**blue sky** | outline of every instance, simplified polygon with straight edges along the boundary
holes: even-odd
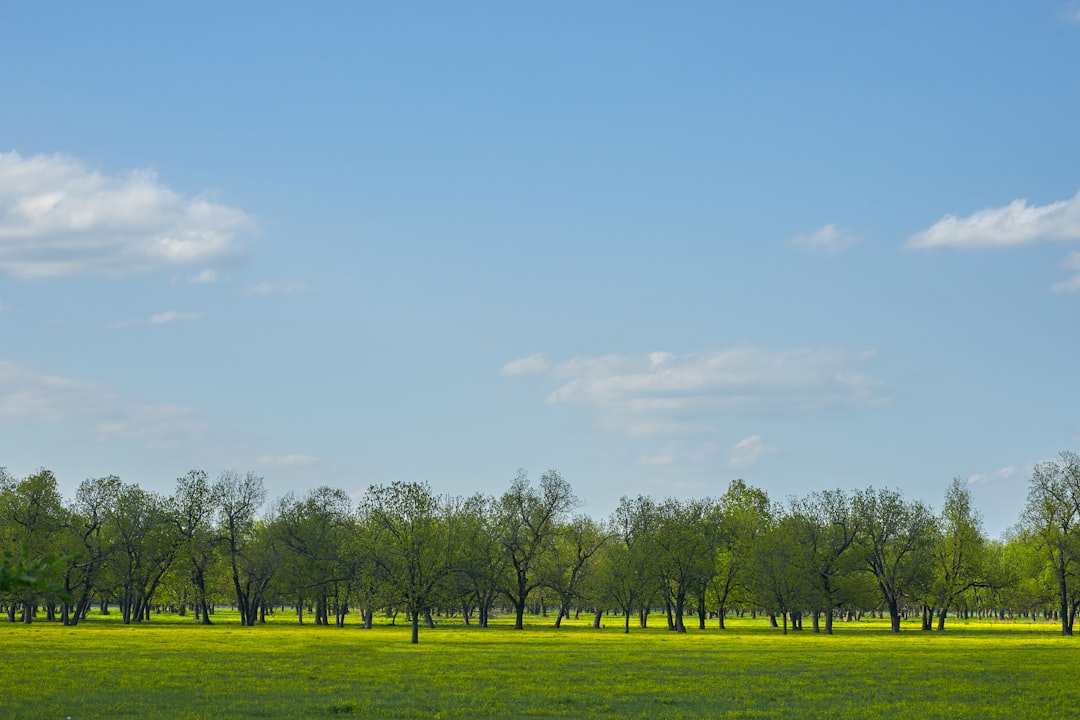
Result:
[[[69,495],[83,478],[111,474],[165,492],[189,469],[258,471],[273,496],[329,484],[358,494],[371,483],[425,479],[440,493],[501,493],[521,468],[559,468],[594,517],[609,514],[622,494],[710,497],[739,476],[778,499],[826,488],[896,487],[937,507],[951,478],[967,478],[992,535],[1015,523],[1034,463],[1080,447],[1077,363],[1080,338],[1080,4],[1054,3],[489,3],[155,4],[5,3],[0,14],[0,465],[19,475],[51,467]]]

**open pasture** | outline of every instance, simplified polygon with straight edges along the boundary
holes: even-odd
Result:
[[[374,629],[301,626],[282,618],[265,626],[242,628],[221,612],[214,626],[194,626],[189,618],[159,616],[139,627],[93,617],[75,629],[47,623],[0,625],[0,718],[309,718],[332,717],[424,718],[593,717],[630,718],[794,718],[799,717],[1044,718],[1072,716],[1080,705],[1080,685],[1073,682],[1080,640],[1059,637],[1053,624],[952,623],[945,633],[925,633],[908,626],[898,635],[887,632],[887,620],[839,624],[836,636],[815,635],[808,630],[783,636],[760,620],[731,620],[729,629],[691,630],[683,636],[666,630],[661,616],[652,618],[656,626],[624,635],[615,617],[599,631],[573,620],[557,631],[542,617],[521,632],[499,622],[486,630],[449,623],[421,631],[420,645],[409,645],[407,626],[377,625]]]

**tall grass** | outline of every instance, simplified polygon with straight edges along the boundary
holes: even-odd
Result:
[[[663,719],[710,717],[751,718],[1045,718],[1073,716],[1080,705],[1080,686],[1073,680],[1080,640],[1059,637],[1051,624],[992,624],[954,622],[945,633],[925,633],[912,626],[898,635],[887,632],[887,622],[840,623],[833,637],[803,632],[783,636],[761,621],[731,620],[728,628],[676,634],[657,626],[624,635],[616,619],[599,631],[572,620],[557,631],[539,617],[523,632],[500,623],[485,630],[448,623],[421,633],[421,645],[409,645],[407,625],[377,625],[374,629],[301,626],[284,621],[243,629],[219,613],[215,626],[196,626],[188,619],[160,616],[138,627],[94,617],[74,629],[52,624],[0,624],[0,718],[297,718],[340,717],[423,718],[594,717]]]

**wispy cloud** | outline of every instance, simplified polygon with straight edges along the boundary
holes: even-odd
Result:
[[[285,295],[307,291],[307,286],[304,282],[296,281],[264,281],[252,286],[248,288],[247,293],[251,295]]]
[[[765,442],[761,435],[752,435],[741,440],[732,447],[729,465],[734,468],[740,468],[754,466],[767,454],[775,453],[777,448]]]
[[[77,426],[80,432],[89,431],[96,440],[137,439],[150,446],[164,446],[205,437],[208,429],[206,424],[194,416],[190,408],[178,405],[150,404],[126,397],[101,385],[60,376],[40,373],[10,361],[0,360],[0,422],[38,423]]]
[[[814,348],[780,352],[742,346],[680,356],[669,352],[656,352],[645,355],[612,355],[578,358],[552,366],[544,356],[535,355],[506,364],[503,375],[519,375],[526,372],[543,373],[563,383],[546,397],[547,403],[578,403],[594,408],[602,427],[635,435],[655,435],[717,432],[718,417],[735,412],[748,413],[805,412],[829,408],[880,405],[891,400],[881,384],[860,371],[859,366],[868,360],[856,353],[830,348]]]
[[[239,253],[238,237],[255,229],[253,219],[241,210],[215,203],[202,196],[186,198],[161,183],[151,170],[139,170],[115,177],[103,174],[66,155],[39,155],[27,157],[11,152],[0,154],[0,270],[25,278],[85,274],[114,276],[186,266],[215,264]]]
[[[512,361],[504,365],[499,373],[504,376],[514,376],[518,375],[542,373],[550,368],[550,363],[545,353],[537,353],[526,357]]]
[[[178,321],[199,319],[205,315],[201,312],[191,312],[168,311],[152,315],[148,320],[149,324],[158,325],[170,323]]]
[[[188,278],[187,282],[193,284],[208,284],[216,282],[219,280],[219,276],[218,272],[212,269],[203,269],[202,271]]]
[[[788,241],[789,245],[811,252],[829,254],[834,254],[855,244],[859,240],[850,230],[834,223],[830,223],[810,234],[795,236]]]
[[[167,311],[154,314],[144,319],[119,321],[111,323],[108,327],[115,328],[121,328],[132,327],[142,325],[162,325],[180,321],[187,321],[200,319],[205,316],[203,312],[194,312]]]
[[[319,463],[319,458],[314,456],[299,454],[286,454],[288,455],[276,456],[265,455],[257,458],[256,462],[261,465],[273,467],[306,467]]]
[[[971,476],[967,479],[967,485],[980,485],[993,484],[1015,480],[1022,480],[1019,469],[1013,466],[1008,466],[988,473],[978,473]]]
[[[1045,240],[1080,240],[1080,193],[1069,199],[1043,205],[1029,205],[1026,199],[1018,199],[1005,206],[980,210],[965,217],[947,215],[926,230],[914,234],[906,240],[906,247],[918,249],[940,247],[970,248],[1019,245]]]
[[[1080,291],[1080,252],[1074,251],[1069,254],[1061,263],[1062,267],[1068,270],[1077,271],[1070,278],[1056,283],[1051,286],[1051,290],[1055,292],[1076,292]]]

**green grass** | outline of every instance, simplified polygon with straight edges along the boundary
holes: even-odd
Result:
[[[335,717],[424,718],[597,717],[666,719],[711,717],[750,718],[1047,718],[1072,716],[1080,705],[1080,685],[1073,681],[1080,645],[1080,638],[1061,638],[1053,624],[988,624],[951,622],[945,633],[924,633],[910,626],[897,636],[887,632],[887,622],[839,623],[834,636],[814,635],[808,630],[783,636],[760,621],[732,621],[730,630],[691,630],[683,636],[665,630],[662,617],[653,616],[658,627],[622,634],[618,618],[606,618],[606,629],[595,631],[581,622],[555,630],[541,618],[523,632],[502,624],[483,630],[447,623],[433,630],[421,629],[421,645],[408,645],[408,626],[325,628],[279,621],[263,627],[242,628],[220,613],[214,626],[200,628],[187,619],[160,616],[143,626],[123,626],[115,621],[94,618],[74,629],[41,622],[30,625],[0,623],[0,717],[23,718],[330,718]]]

